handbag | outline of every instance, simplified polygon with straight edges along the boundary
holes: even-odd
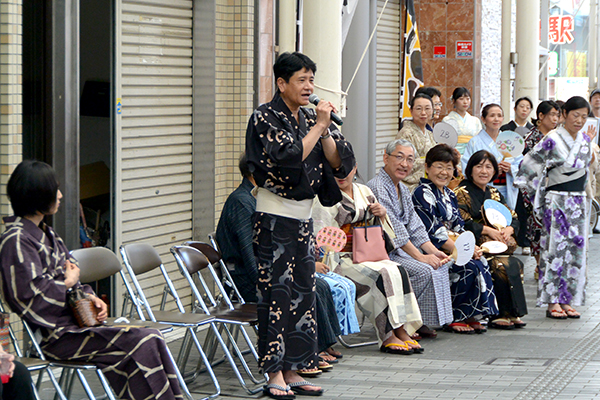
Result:
[[[352,246],[352,255],[353,263],[358,264],[365,262],[375,262],[385,260],[389,260],[388,251],[386,250],[386,246],[383,227],[380,224],[368,226],[367,223],[367,218],[368,212],[365,212],[364,225],[363,227],[353,227]]]
[[[100,325],[100,323],[97,319],[98,310],[95,306],[90,298],[83,291],[80,287],[72,287],[67,292],[67,296],[69,304],[74,314],[76,320],[80,328],[89,327]]]

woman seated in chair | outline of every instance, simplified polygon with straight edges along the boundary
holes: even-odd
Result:
[[[445,144],[438,144],[429,151],[425,158],[425,171],[428,178],[421,178],[421,183],[416,188],[412,196],[416,211],[426,228],[431,242],[438,248],[450,254],[455,250],[454,241],[460,233],[464,232],[464,223],[459,210],[456,195],[447,186],[453,177],[457,162],[451,147]],[[476,247],[473,259],[466,264],[461,266],[454,264],[449,269],[454,322],[443,328],[448,331],[465,334],[482,333],[486,330],[477,320],[498,314],[491,275],[485,258],[481,257],[481,250]]]
[[[161,333],[154,329],[105,327],[79,328],[67,301],[67,292],[73,288],[80,288],[90,297],[98,311],[97,321],[102,322],[107,319],[107,305],[96,296],[90,286],[79,284],[79,269],[62,240],[55,231],[43,222],[45,216],[56,214],[62,197],[54,171],[48,164],[36,161],[22,161],[8,180],[7,191],[15,216],[5,217],[6,231],[1,235],[0,256],[3,294],[11,309],[42,335],[41,349],[49,359],[88,362],[93,363],[102,369],[119,399],[174,399],[183,398],[176,376],[175,368]]]
[[[394,236],[393,231],[386,217],[386,209],[377,202],[371,190],[365,185],[353,183],[356,170],[356,165],[346,178],[336,180],[343,194],[343,200],[334,207],[323,207],[316,199],[313,207],[314,233],[326,226],[339,227],[349,235],[346,247],[333,257],[327,257],[329,269],[351,280],[361,289],[357,294],[356,302],[363,313],[369,318],[376,330],[381,352],[406,355],[423,352],[423,348],[411,337],[422,324],[421,314],[406,271],[396,263],[389,260],[353,264],[351,235],[353,227],[362,225],[367,211],[373,214],[385,227],[389,235]]]
[[[465,223],[465,229],[472,231],[477,239],[478,246],[487,241],[497,241],[505,243],[509,249],[504,253],[487,258],[494,284],[494,289],[499,310],[499,317],[491,321],[488,326],[497,329],[506,329],[523,328],[526,324],[519,318],[528,313],[527,309],[522,280],[523,263],[517,258],[512,256],[512,252],[516,249],[516,232],[519,222],[514,211],[509,209],[513,217],[512,224],[500,230],[487,224],[482,213],[482,208],[485,200],[490,199],[498,201],[508,207],[504,198],[498,190],[489,184],[499,175],[499,168],[495,156],[486,150],[480,150],[472,155],[464,171],[466,178],[455,190],[461,215]]]

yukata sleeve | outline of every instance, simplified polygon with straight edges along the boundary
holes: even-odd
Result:
[[[394,187],[388,188],[380,182],[377,178],[369,182],[369,186],[376,198],[386,209],[391,225],[396,236],[393,240],[396,248],[402,247],[408,243],[410,239],[410,236],[406,228],[400,219],[400,208],[398,202],[399,201]]]
[[[258,282],[258,269],[253,248],[253,218],[254,210],[251,204],[246,204],[242,202],[235,204],[236,210],[232,213],[236,216],[235,224],[237,225],[238,229],[236,233],[240,247],[240,252],[243,259],[244,269],[248,275],[248,278],[253,282]]]
[[[417,247],[420,248],[424,244],[430,241],[430,238],[427,232],[423,223],[417,214],[414,207],[413,203],[409,197],[408,201],[404,202],[405,211],[408,215],[409,221],[407,225],[407,230],[409,234],[411,242]],[[410,193],[403,193],[403,198],[405,195],[410,197]],[[406,191],[408,192],[408,188]]]
[[[463,187],[458,187],[455,191],[457,202],[458,207],[461,217],[464,222],[464,228],[469,231],[473,232],[476,238],[480,237],[482,233],[484,225],[479,223],[473,219],[472,215],[471,204],[471,199],[469,194],[467,190]]]
[[[546,174],[548,170],[558,164],[555,155],[556,140],[549,134],[524,156],[514,180],[514,186],[518,187],[526,198],[532,202],[541,186],[543,186]]]
[[[67,288],[64,282],[65,278],[63,265],[55,268],[50,273],[44,267],[45,260],[41,260],[36,244],[23,236],[20,230],[6,237],[1,246],[0,254],[4,296],[15,313],[33,323],[46,328],[54,329],[58,320],[66,305],[66,296]]]
[[[335,125],[332,123],[329,129],[331,134],[335,141],[338,154],[341,160],[341,165],[337,168],[333,168],[333,176],[340,178],[345,178],[350,172],[354,168],[355,162],[355,156],[351,144],[344,137]]]
[[[419,185],[412,194],[412,199],[415,211],[421,220],[428,235],[430,241],[439,249],[443,246],[448,239],[448,236],[446,228],[437,214],[435,205],[436,203],[436,199],[430,188],[424,185]]]

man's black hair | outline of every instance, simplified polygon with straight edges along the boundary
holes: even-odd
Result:
[[[316,74],[317,70],[316,64],[307,56],[299,52],[289,53],[290,52],[285,52],[279,55],[273,67],[276,82],[279,77],[283,78],[285,82],[289,82],[289,80],[296,72],[304,69],[304,68]]]
[[[57,200],[57,195],[59,184],[55,173],[51,166],[43,162],[31,160],[25,160],[20,163],[11,175],[7,184],[7,194],[14,212],[16,216],[23,217],[30,215],[36,215],[37,212],[46,213],[53,207]]]

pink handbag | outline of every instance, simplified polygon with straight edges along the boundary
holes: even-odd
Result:
[[[365,215],[365,227],[353,227],[352,246],[352,255],[353,263],[358,264],[364,262],[375,262],[385,260],[389,260],[388,251],[387,253],[383,229],[381,225],[366,226],[366,217]]]

